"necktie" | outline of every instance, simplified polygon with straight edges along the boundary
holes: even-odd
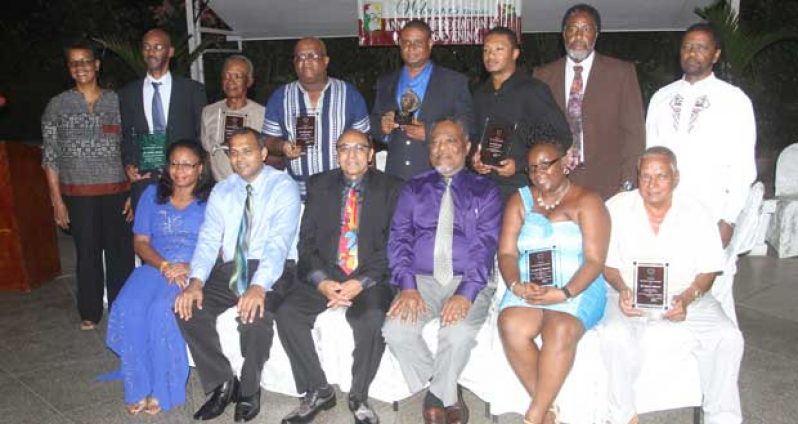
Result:
[[[159,86],[163,83],[157,82],[152,82],[154,93],[152,103],[152,111],[153,133],[162,134],[166,132],[166,121],[159,89]]]
[[[348,275],[352,273],[358,266],[358,228],[359,224],[358,195],[355,185],[351,185],[344,205],[342,225],[339,241],[338,252],[338,266]]]
[[[440,285],[446,285],[453,279],[453,264],[452,259],[453,237],[454,209],[451,191],[451,178],[447,177],[444,179],[446,187],[442,196],[435,239],[434,252],[433,277]]]
[[[245,292],[249,285],[249,276],[247,258],[252,218],[251,204],[252,186],[247,183],[246,188],[247,194],[244,207],[244,210],[240,224],[234,256],[234,269],[229,282],[229,288],[239,296]]]
[[[570,153],[574,155],[578,161],[576,163],[581,165],[584,159],[582,137],[582,111],[583,85],[582,72],[583,68],[580,64],[573,67],[574,75],[570,90],[567,108],[568,119],[573,138],[573,142]]]

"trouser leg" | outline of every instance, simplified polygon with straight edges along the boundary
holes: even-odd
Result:
[[[380,364],[385,348],[385,342],[381,332],[387,310],[389,309],[392,298],[393,290],[386,284],[378,284],[363,291],[355,298],[351,307],[347,310],[346,318],[353,331],[354,341],[352,376],[352,385],[349,396],[360,401],[367,399],[369,387],[375,376]]]
[[[100,196],[100,211],[99,222],[95,225],[100,225],[102,229],[102,245],[105,252],[105,261],[106,267],[105,280],[107,291],[109,308],[111,307],[128,276],[132,272],[134,265],[134,256],[131,224],[125,221],[125,216],[122,212],[124,204],[130,193],[125,192],[106,196]]]
[[[70,218],[70,227],[76,250],[77,261],[76,268],[78,309],[81,319],[99,323],[102,316],[103,306],[102,302],[104,285],[102,263],[102,230],[96,224],[100,214],[100,202],[97,196],[64,196],[64,200],[67,206]]]
[[[698,360],[704,399],[703,406],[705,414],[704,423],[709,424],[733,424],[742,422],[738,383],[739,370],[744,348],[744,343],[742,334],[722,310],[718,302],[710,295],[693,303],[689,308],[685,323],[699,341],[699,347],[695,353]]]
[[[326,300],[315,288],[303,283],[297,283],[291,290],[282,304],[275,314],[279,337],[289,359],[294,377],[297,393],[304,393],[327,383],[314,343],[311,332],[318,314],[326,309]]]
[[[608,373],[608,397],[610,420],[612,424],[627,424],[636,413],[633,387],[640,370],[642,353],[638,342],[643,334],[645,323],[635,318],[626,317],[621,311],[618,305],[618,293],[610,293],[607,298],[607,305],[603,322],[598,328],[603,359]]]

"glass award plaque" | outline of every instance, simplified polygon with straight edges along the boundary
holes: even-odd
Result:
[[[544,286],[555,286],[557,281],[557,274],[559,271],[559,250],[555,245],[550,248],[533,250],[524,252],[524,263],[525,267],[528,272],[528,282],[538,284]]]
[[[139,132],[134,128],[131,135],[138,148],[138,166],[140,175],[152,171],[161,171],[166,163],[166,158],[165,154],[166,146],[166,133],[155,133],[151,134],[147,132]]]
[[[506,124],[486,118],[482,136],[480,143],[481,149],[480,160],[485,164],[490,165],[499,166],[501,162],[509,157],[511,142],[510,138],[517,128],[517,124]]]
[[[401,96],[399,104],[399,109],[395,111],[394,122],[399,125],[407,125],[412,124],[413,120],[414,114],[421,106],[421,101],[418,95],[412,89],[407,89]]]
[[[633,266],[634,275],[633,278],[634,285],[633,292],[633,307],[648,310],[658,310],[663,311],[667,310],[670,306],[667,293],[668,277],[668,263],[655,261],[634,261]]]
[[[295,128],[295,133],[294,144],[298,147],[303,149],[307,147],[311,147],[315,145],[316,141],[317,120],[315,115],[304,115],[296,117]]]
[[[218,116],[218,130],[217,139],[220,143],[219,147],[226,150],[229,145],[229,141],[233,133],[238,130],[245,128],[245,123],[247,118],[246,114],[229,110],[225,111],[220,108]]]

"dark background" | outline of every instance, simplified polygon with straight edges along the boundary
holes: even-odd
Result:
[[[173,0],[60,0],[30,0],[15,3],[14,11],[4,8],[0,23],[0,94],[7,98],[8,104],[0,109],[0,140],[40,140],[39,119],[48,100],[71,86],[62,50],[67,40],[80,36],[124,40],[136,47],[144,31],[155,26],[165,27],[172,34],[175,44],[185,45],[186,35],[184,2]],[[742,87],[753,101],[758,125],[757,150],[761,179],[772,182],[772,170],[777,153],[785,146],[798,140],[798,41],[785,41],[769,47],[759,55],[744,76],[735,78],[734,83]],[[656,90],[681,76],[678,61],[678,52],[681,33],[665,32],[600,33],[596,47],[597,51],[635,62],[645,105]],[[329,75],[350,81],[360,89],[370,106],[373,100],[375,81],[380,74],[400,66],[397,48],[360,48],[355,38],[326,39],[330,59]],[[291,57],[295,40],[244,42],[243,53],[254,61],[256,82],[249,96],[262,104],[277,86],[294,79]],[[798,0],[742,0],[740,16],[741,30],[754,34],[777,30],[798,31]],[[434,47],[433,56],[436,62],[464,73],[469,77],[472,88],[485,79],[480,46]],[[522,41],[521,67],[528,70],[563,55],[560,34],[524,34]],[[136,78],[136,71],[112,51],[106,50],[102,53],[101,85],[115,89]],[[219,77],[224,54],[206,54],[205,59],[205,79],[209,102],[222,98]],[[188,75],[187,60],[183,57],[173,61],[173,72]],[[210,12],[205,12],[202,19],[206,26],[225,26]],[[229,47],[231,43],[220,43],[217,47]],[[719,70],[720,77],[732,77]]]

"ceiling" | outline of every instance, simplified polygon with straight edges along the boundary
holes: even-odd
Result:
[[[211,0],[210,6],[233,30],[228,39],[232,41],[283,39],[292,39],[310,35],[320,37],[357,37],[357,0]],[[682,30],[699,19],[692,11],[697,7],[705,7],[716,0],[594,0],[590,3],[601,12],[603,31],[675,31]],[[568,6],[581,2],[576,0],[522,0],[522,24],[524,33],[545,32],[559,32],[562,15]],[[732,0],[733,7],[739,6],[739,0]]]

